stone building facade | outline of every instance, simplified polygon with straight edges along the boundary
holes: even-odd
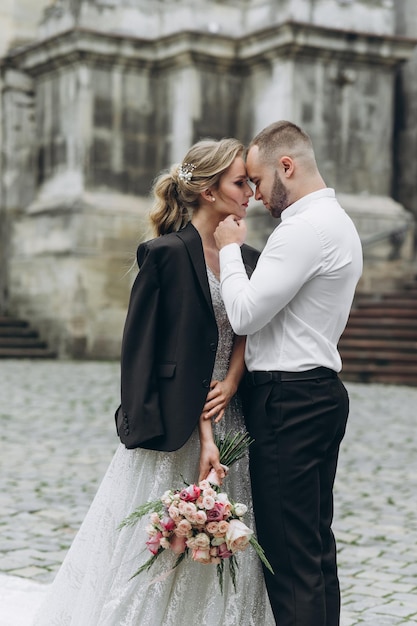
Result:
[[[180,160],[190,144],[202,137],[236,136],[245,143],[262,127],[277,119],[290,119],[306,128],[313,140],[320,168],[328,185],[336,188],[345,207],[355,221],[364,241],[374,244],[367,258],[363,287],[376,286],[379,276],[401,278],[411,267],[413,213],[417,213],[415,119],[412,81],[415,45],[408,19],[408,11],[417,19],[417,9],[411,1],[373,0],[62,0],[52,1],[16,0],[0,10],[0,28],[10,35],[3,38],[1,69],[0,288],[0,311],[29,317],[63,357],[117,358],[129,292],[134,273],[131,269],[137,242],[146,236],[146,216],[152,179],[160,170]],[[262,246],[274,223],[255,202],[248,217],[251,244]],[[400,252],[393,255],[387,234],[396,228],[409,234]],[[408,110],[398,119],[398,106]]]

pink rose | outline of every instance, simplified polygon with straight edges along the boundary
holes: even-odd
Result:
[[[193,522],[197,509],[194,503],[190,502],[184,502],[184,506],[182,508],[183,515],[192,522]]]
[[[190,485],[181,491],[179,495],[181,500],[183,500],[187,502],[192,502],[198,499],[199,495],[200,497],[201,490],[197,485],[194,484]]]
[[[226,520],[221,520],[218,524],[218,529],[216,533],[215,534],[221,535],[225,535],[225,534],[227,531],[229,526],[229,522],[225,521]]]
[[[160,521],[160,526],[166,531],[173,531],[176,525],[174,520],[170,517],[168,516],[164,516]]]
[[[206,525],[206,527],[205,527],[208,533],[215,535],[217,533],[218,533],[219,528],[219,523],[215,521],[209,521]]]
[[[182,500],[180,502],[179,500],[178,507],[179,513],[182,515],[184,515],[186,504],[187,506],[187,502]]]
[[[215,501],[213,497],[209,496],[204,496],[203,501],[203,505],[206,510],[209,510],[213,508],[215,504]]]
[[[153,525],[152,524],[148,524],[145,529],[148,535],[151,536],[151,537],[156,535],[156,534],[161,531]]]
[[[160,546],[160,541],[162,537],[162,533],[158,532],[158,533],[149,539],[146,543],[147,546],[151,553],[155,555],[158,553]]]
[[[229,550],[226,543],[222,543],[218,548],[218,556],[222,559],[230,558],[233,554],[233,552]]]
[[[195,503],[197,507],[201,509],[204,508],[203,497],[202,493],[198,498]]]
[[[180,513],[179,508],[173,505],[171,505],[168,510],[169,515],[175,522],[179,522],[182,518],[181,514]]]
[[[189,521],[184,519],[178,523],[174,533],[180,536],[187,537],[191,535],[192,527]]]
[[[160,520],[160,518],[157,512],[152,512],[150,516],[150,521],[151,519],[152,524],[157,525],[159,524]]]
[[[209,548],[210,544],[210,540],[207,534],[203,533],[198,533],[194,538],[194,547],[197,548],[205,548],[203,549]]]
[[[213,468],[212,468],[209,473],[206,480],[212,484],[219,486],[222,484],[222,479],[219,478],[217,473],[215,469]],[[229,468],[225,465],[222,465],[225,475],[226,477]]]
[[[179,536],[175,534],[171,537],[170,544],[170,548],[173,552],[174,554],[178,555],[183,553],[186,549],[186,538],[183,536]]]
[[[161,500],[165,506],[169,506],[171,504],[172,500],[174,494],[170,490],[166,490],[168,491],[165,491],[161,498]]]
[[[207,519],[210,521],[219,521],[223,519],[225,506],[222,503],[216,502],[212,508],[207,511]]]
[[[195,541],[195,537],[193,536],[192,536],[186,539],[186,546],[191,549],[193,549],[197,548]]]
[[[206,511],[200,510],[195,514],[195,523],[198,525],[204,525],[207,520],[207,516],[205,512]]]
[[[238,550],[245,550],[249,543],[250,538],[253,534],[253,531],[250,529],[242,522],[239,520],[233,519],[229,522],[229,526],[225,536],[227,547],[230,551],[235,552]]]
[[[211,561],[210,550],[207,548],[197,548],[192,550],[192,559],[201,563],[205,564],[209,564]]]
[[[230,502],[226,493],[218,493],[217,496],[216,500],[224,505],[224,517],[229,516],[232,510],[232,505]]]

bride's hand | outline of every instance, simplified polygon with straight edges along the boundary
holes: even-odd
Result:
[[[204,419],[208,419],[215,418],[213,422],[218,423],[223,418],[225,410],[232,397],[236,392],[237,388],[225,379],[224,381],[213,380],[210,386],[210,390],[207,395],[206,402],[203,408],[203,415]]]
[[[219,451],[214,442],[206,442],[201,444],[199,468],[199,482],[207,478],[212,468],[213,468],[216,472],[220,486],[226,474],[222,465],[220,464]]]

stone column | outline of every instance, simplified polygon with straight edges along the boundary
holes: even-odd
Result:
[[[12,236],[14,220],[18,220],[24,206],[30,203],[34,199],[36,185],[35,174],[35,153],[34,146],[35,136],[34,89],[33,82],[26,74],[12,68],[3,67],[0,83],[2,87],[2,119],[1,130],[0,209],[0,314],[9,312],[10,280],[11,260],[21,252],[18,247],[14,246]]]
[[[410,59],[403,65],[398,73],[397,78],[396,119],[395,130],[393,195],[417,218],[417,47]],[[412,0],[404,0],[395,4],[397,32],[409,37],[415,37],[417,32],[417,3]]]

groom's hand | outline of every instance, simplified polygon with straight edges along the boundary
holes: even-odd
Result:
[[[220,249],[231,243],[236,243],[241,246],[245,241],[247,229],[246,228],[246,224],[244,220],[240,219],[233,215],[229,215],[225,220],[221,221],[214,232],[214,236],[217,247]]]

